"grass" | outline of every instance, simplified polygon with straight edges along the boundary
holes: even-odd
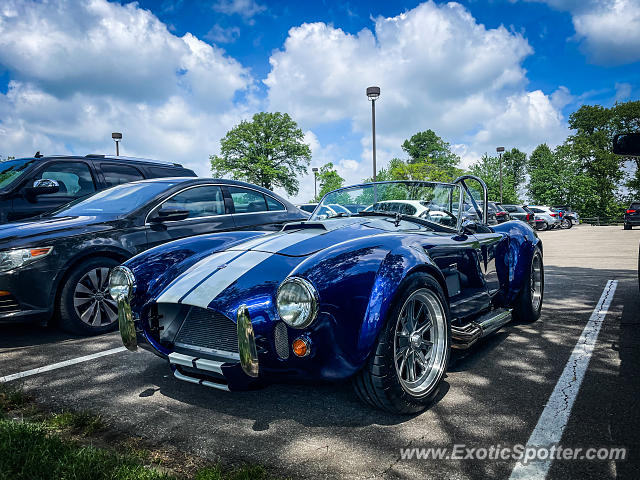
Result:
[[[32,403],[32,400],[22,389],[9,384],[0,383],[0,413],[7,413],[8,411],[17,410],[25,407]]]
[[[0,480],[80,480],[84,479],[103,480],[274,480],[272,476],[261,466],[242,466],[226,470],[219,465],[205,465],[203,460],[177,452],[146,448],[141,439],[127,437],[116,444],[110,443],[105,439],[123,436],[109,430],[107,423],[100,416],[87,412],[72,412],[48,413],[39,408],[32,398],[19,388],[0,383]]]

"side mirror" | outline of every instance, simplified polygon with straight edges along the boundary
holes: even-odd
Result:
[[[48,179],[37,179],[31,187],[26,187],[26,194],[33,197],[40,195],[57,193],[60,189],[59,184],[56,180]]]
[[[151,218],[150,217],[150,221],[156,223],[160,223],[168,221],[177,221],[187,219],[189,215],[189,211],[171,208],[160,208],[156,213],[156,215]]]
[[[470,233],[472,234],[477,233],[478,229],[478,225],[475,221],[469,220],[463,220],[462,225],[461,223],[462,231],[465,233]]]
[[[613,141],[613,153],[626,156],[640,156],[640,133],[630,133],[626,134],[619,134],[614,136]]]

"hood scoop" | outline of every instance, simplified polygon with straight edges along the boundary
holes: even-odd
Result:
[[[321,222],[309,222],[303,221],[301,222],[297,222],[285,224],[282,231],[286,231],[308,229],[316,229],[327,230],[325,224]]]

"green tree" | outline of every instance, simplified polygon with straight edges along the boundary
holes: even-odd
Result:
[[[514,182],[516,189],[524,182],[527,165],[527,154],[516,148],[513,148],[509,151],[505,151],[502,157],[503,165],[503,175],[505,170],[509,173]]]
[[[408,163],[417,163],[426,162],[442,170],[453,168],[457,166],[459,162],[459,157],[450,151],[450,144],[446,142],[433,131],[431,129],[414,134],[410,139],[403,141],[402,148],[409,157]]]
[[[500,202],[500,162],[499,157],[493,157],[485,154],[480,160],[471,166],[469,170],[471,174],[481,178],[487,185],[489,200]],[[520,203],[513,175],[511,169],[505,169],[503,164],[503,203],[507,204],[514,203]]]
[[[420,181],[435,181],[450,182],[463,173],[463,170],[455,167],[443,169],[436,166],[429,162],[412,162],[394,158],[390,162],[387,168],[382,169],[378,172],[376,177],[377,181],[409,180]],[[363,182],[371,182],[373,178],[366,178]]]
[[[320,190],[317,196],[314,200],[315,202],[319,202],[322,197],[327,193],[342,187],[344,183],[344,178],[341,177],[335,169],[333,163],[329,162],[321,167],[317,175],[317,179],[320,185]]]
[[[569,116],[569,126],[576,133],[568,137],[564,145],[580,165],[584,174],[591,178],[590,182],[595,185],[594,194],[596,198],[595,204],[584,211],[582,215],[615,215],[620,213],[620,202],[618,196],[618,188],[624,176],[620,159],[612,151],[612,138],[623,122],[619,114],[625,107],[618,109],[618,105],[611,108],[606,108],[599,105],[584,105]]]
[[[311,149],[304,141],[304,134],[289,114],[261,112],[254,115],[251,121],[243,121],[228,132],[221,141],[221,156],[210,156],[211,166],[214,176],[223,176],[231,173],[232,178],[257,184],[269,189],[282,186],[289,195],[296,195],[299,189],[298,176],[306,174],[311,158]]]
[[[545,144],[540,144],[531,154],[529,158],[529,169],[530,177],[528,187],[528,192],[532,204],[553,205],[568,205],[579,209],[586,216],[597,210],[597,196],[595,191],[596,185],[594,179],[586,174],[580,160],[573,152],[570,145],[560,145],[554,152]]]

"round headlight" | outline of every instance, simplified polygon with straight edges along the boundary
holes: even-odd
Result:
[[[118,266],[113,269],[109,277],[109,293],[114,300],[125,299],[123,298],[129,299],[133,293],[135,282],[135,278],[131,270],[124,266]]]
[[[304,328],[311,324],[317,315],[318,303],[317,293],[311,282],[299,277],[292,277],[285,280],[279,287],[276,300],[278,312],[282,320],[290,326],[294,328]]]

